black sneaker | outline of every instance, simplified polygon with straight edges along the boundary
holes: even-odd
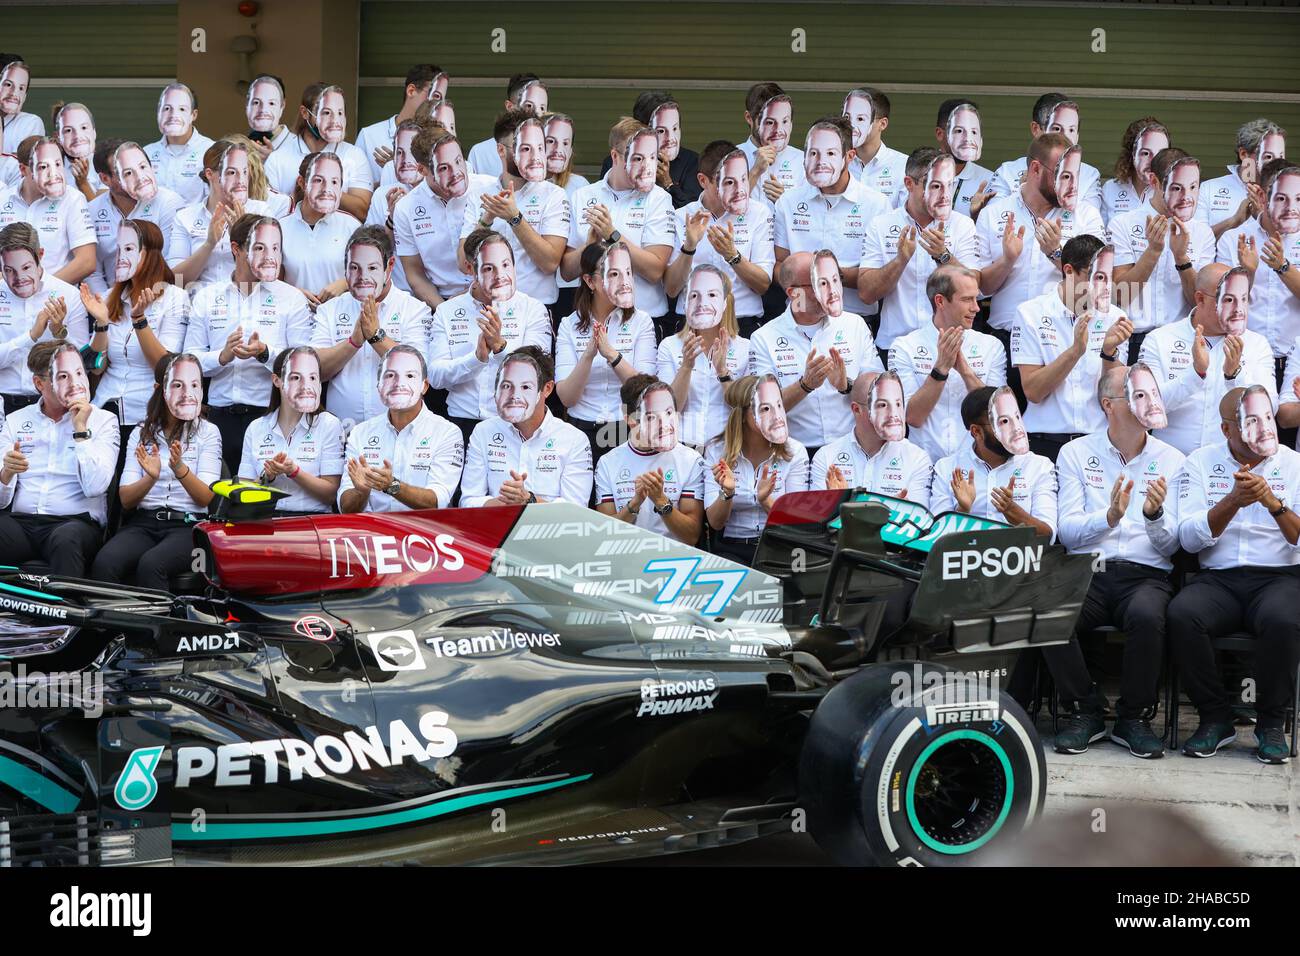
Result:
[[[1091,743],[1106,738],[1105,723],[1101,716],[1093,713],[1075,713],[1062,718],[1061,725],[1055,739],[1055,749],[1058,753],[1069,754],[1081,754],[1087,751]]]
[[[1191,738],[1187,740],[1182,748],[1184,755],[1195,757],[1211,757],[1222,747],[1233,742],[1236,738],[1236,730],[1230,721],[1203,721]]]
[[[1260,762],[1268,764],[1283,764],[1288,762],[1290,753],[1288,743],[1281,727],[1256,728],[1256,734],[1258,742],[1257,753],[1257,758]]]
[[[1134,719],[1118,718],[1114,724],[1110,736],[1111,741],[1127,746],[1132,754],[1141,758],[1154,759],[1163,757],[1164,751],[1161,739],[1153,731],[1149,721],[1145,719]]]

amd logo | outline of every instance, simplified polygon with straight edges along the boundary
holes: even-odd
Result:
[[[967,578],[977,571],[984,577],[1013,576],[1040,570],[1043,545],[1014,547],[1004,549],[988,548],[982,551],[974,549],[948,552],[943,555],[942,580],[959,580]]]
[[[353,537],[338,537],[328,539],[330,559],[330,579],[352,576],[356,573],[373,574],[425,573],[440,568],[445,571],[456,571],[465,566],[464,556],[456,547],[454,536],[445,533],[435,535],[432,541],[424,535],[413,533],[399,538],[389,535],[369,535]]]
[[[216,651],[241,650],[243,646],[241,639],[238,634],[212,634],[209,635],[182,636],[177,642],[177,652]]]

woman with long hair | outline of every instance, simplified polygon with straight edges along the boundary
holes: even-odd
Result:
[[[785,493],[809,490],[809,460],[805,447],[789,436],[779,381],[771,374],[761,376],[747,375],[727,385],[724,397],[729,410],[724,430],[707,444],[704,451],[706,517],[714,533],[713,552],[745,565],[752,564],[757,542],[775,501]]]
[[[548,113],[542,117],[547,174],[546,178],[564,190],[572,206],[575,191],[590,184],[588,180],[580,174],[573,172],[575,124],[570,116],[560,113]],[[559,291],[553,314],[562,315],[571,310],[580,279],[566,280],[557,273],[557,284]]]
[[[332,512],[345,465],[342,426],[338,418],[321,408],[322,385],[319,355],[310,345],[280,351],[273,366],[270,412],[250,424],[244,436],[239,475],[288,491],[290,496],[277,502],[276,515],[311,515]]]
[[[1112,178],[1105,183],[1102,190],[1102,213],[1105,222],[1109,223],[1116,215],[1139,208],[1145,200],[1147,191],[1146,175],[1153,157],[1162,150],[1170,146],[1169,130],[1154,116],[1146,116],[1131,122],[1126,129],[1122,140],[1120,152],[1113,169]]]
[[[630,252],[623,242],[606,247],[598,243],[586,246],[581,255],[581,282],[575,295],[574,312],[561,319],[556,339],[556,394],[569,412],[570,422],[584,432],[592,443],[593,464],[608,450],[621,444],[624,416],[620,398],[621,384],[639,372],[654,369],[655,345],[653,322],[647,313],[634,307],[634,282]]]
[[[221,477],[221,438],[219,430],[202,416],[202,371],[197,357],[187,353],[168,353],[158,361],[155,371],[155,389],[149,400],[146,415],[130,436],[118,491],[125,516],[121,530],[98,553],[91,577],[107,583],[131,583],[137,586],[167,590],[170,575],[189,571],[192,560],[192,524],[205,518],[213,493],[209,485]]]
[[[264,163],[256,142],[244,134],[228,134],[224,139],[242,146],[249,151],[248,172],[248,199],[265,201],[277,217],[286,214],[291,210],[292,200],[290,195],[275,191],[271,186],[265,172]]]

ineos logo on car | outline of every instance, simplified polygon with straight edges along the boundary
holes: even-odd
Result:
[[[318,616],[308,616],[299,619],[294,626],[294,631],[302,636],[317,641],[329,641],[333,639],[335,634],[333,627],[327,620]]]

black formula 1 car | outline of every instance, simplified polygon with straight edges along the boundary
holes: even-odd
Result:
[[[510,507],[271,519],[275,490],[218,482],[219,510],[195,528],[195,567],[207,580],[199,597],[0,569],[0,864],[576,863],[704,848],[804,828],[842,863],[962,864],[1016,836],[1042,811],[1046,781],[1041,745],[1023,711],[999,689],[1020,649],[1068,640],[1092,574],[1092,562],[1018,529],[857,491],[791,493],[775,505],[751,569],[579,507],[558,503]],[[901,589],[915,589],[906,621],[883,634],[884,606]]]

